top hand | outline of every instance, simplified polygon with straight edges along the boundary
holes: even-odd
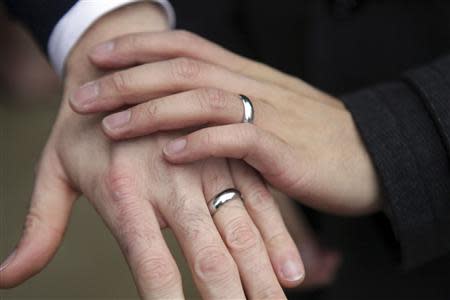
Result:
[[[90,84],[96,87],[97,94],[86,99],[83,88],[76,92],[70,105],[78,112],[87,113],[116,109],[124,105],[143,103],[104,119],[103,126],[106,133],[115,140],[144,135],[158,131],[205,125],[226,125],[201,129],[167,145],[165,149],[165,158],[174,163],[183,163],[211,157],[229,157],[243,159],[258,170],[272,185],[311,206],[325,211],[342,214],[361,214],[375,211],[380,207],[378,184],[374,169],[349,113],[339,101],[313,88],[301,81],[235,55],[194,35],[181,32],[140,34],[118,38],[109,44],[108,51],[98,48],[91,55],[93,62],[103,67],[112,67],[145,62],[149,63],[113,74]],[[255,124],[242,124],[243,106],[239,97],[241,93],[246,94],[253,102],[256,113]],[[169,58],[173,56],[189,57],[158,62],[153,61],[162,57]]]

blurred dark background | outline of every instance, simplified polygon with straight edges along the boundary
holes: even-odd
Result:
[[[444,53],[450,48],[450,22],[441,16],[450,13],[426,8],[429,3],[438,1],[361,1],[360,7],[351,7],[343,12],[331,4],[351,1],[286,1],[283,6],[257,0],[212,1],[208,0],[172,0],[177,9],[177,20],[181,28],[187,28],[219,43],[234,51],[259,60],[302,78],[320,88],[335,95],[353,91],[371,84],[397,78],[405,69],[424,64]],[[0,259],[6,257],[18,240],[29,201],[33,179],[33,169],[53,122],[60,99],[59,80],[24,30],[9,21],[4,14],[0,14],[0,132]],[[334,285],[324,293],[322,299],[330,295],[337,299],[386,299],[386,294],[392,299],[449,299],[448,285],[443,284],[448,278],[448,256],[408,273],[403,272],[393,248],[396,246],[390,226],[383,215],[379,214],[373,218],[342,219],[326,216],[319,224],[330,244],[339,246],[345,254],[344,264]],[[128,269],[115,243],[94,211],[82,198],[77,204],[64,242],[57,256],[45,271],[23,285],[13,290],[0,292],[0,299],[136,299],[137,295]],[[167,233],[167,238],[183,270],[186,296],[189,300],[198,298],[183,260],[173,238]],[[294,296],[291,299],[316,299],[323,295],[312,295],[313,298]],[[446,34],[431,34],[435,28]],[[427,26],[418,26],[425,18]],[[407,3],[415,3],[409,11]],[[234,10],[230,3],[240,8]]]

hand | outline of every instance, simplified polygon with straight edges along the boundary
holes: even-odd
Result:
[[[332,98],[299,79],[257,62],[240,56],[233,53],[192,33],[182,30],[174,30],[176,31],[152,32],[147,32],[125,35],[98,45],[91,51],[90,56],[92,62],[97,66],[105,70],[111,70],[127,68],[132,66],[144,64],[181,57],[191,58],[224,67],[232,71],[260,81],[277,85],[308,96],[313,99],[325,102],[331,105],[335,105],[336,101]]]
[[[371,213],[379,209],[380,199],[378,183],[374,168],[349,113],[340,101],[286,75],[254,63],[263,70],[263,79],[252,78],[250,71],[245,75],[232,70],[250,64],[244,59],[236,56],[202,39],[187,34],[190,43],[186,42],[186,34],[182,33],[187,48],[183,51],[180,46],[168,54],[195,57],[194,49],[201,49],[208,53],[207,62],[191,58],[181,58],[153,62],[162,56],[155,44],[168,45],[175,41],[172,33],[132,35],[115,39],[107,52],[96,49],[91,56],[92,61],[104,67],[114,68],[116,58],[119,65],[149,60],[149,63],[116,73],[91,83],[77,91],[72,98],[71,105],[79,113],[90,113],[117,109],[125,105],[140,104],[104,119],[103,128],[107,135],[115,139],[122,139],[145,135],[159,131],[207,125],[217,125],[193,132],[168,144],[165,148],[165,156],[168,161],[178,164],[195,161],[210,157],[229,157],[244,160],[258,170],[268,182],[280,190],[312,207],[331,213],[357,215]],[[255,124],[241,124],[243,107],[239,94],[245,93],[253,102],[256,113]],[[97,93],[86,98],[85,90],[93,87]],[[276,78],[276,83],[271,83],[269,78]],[[211,62],[216,57],[216,63]]]
[[[4,288],[16,285],[43,269],[55,253],[60,243],[69,218],[72,205],[78,194],[82,193],[90,200],[118,241],[131,268],[140,293],[144,299],[183,298],[180,275],[160,232],[160,227],[170,227],[174,232],[184,252],[202,296],[213,299],[220,298],[226,295],[237,299],[245,297],[243,287],[250,298],[285,298],[274,271],[283,285],[290,286],[298,284],[302,280],[303,269],[298,252],[283,223],[273,200],[263,184],[249,169],[239,162],[214,159],[185,166],[174,166],[165,162],[161,154],[163,145],[178,134],[159,134],[127,142],[113,143],[102,134],[98,117],[84,117],[74,114],[68,106],[67,97],[83,82],[96,78],[99,74],[86,63],[83,51],[99,37],[111,36],[115,27],[121,28],[124,21],[128,26],[130,18],[116,18],[113,14],[87,33],[82,42],[74,50],[68,65],[64,100],[61,110],[43,154],[38,170],[30,211],[24,234],[8,264],[1,267],[0,287]],[[245,210],[241,201],[232,201],[217,212],[212,220],[205,202],[222,190],[235,185],[241,190],[246,200]],[[139,24],[139,14],[132,13],[133,19]]]

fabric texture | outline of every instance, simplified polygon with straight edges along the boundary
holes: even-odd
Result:
[[[351,112],[370,153],[379,175],[386,207],[386,212],[392,222],[393,228],[402,250],[404,266],[408,268],[416,266],[447,253],[450,249],[448,239],[444,235],[447,230],[439,225],[449,218],[440,214],[439,209],[447,200],[450,194],[450,178],[447,154],[438,131],[424,103],[427,99],[421,99],[405,82],[393,82],[357,92],[341,98]]]

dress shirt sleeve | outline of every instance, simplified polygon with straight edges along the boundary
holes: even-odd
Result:
[[[48,43],[48,54],[53,67],[60,76],[63,74],[65,61],[72,48],[87,29],[97,20],[102,16],[116,9],[129,4],[143,0],[79,0],[76,4],[72,6],[56,25],[51,33]],[[172,28],[175,26],[175,14],[173,8],[168,0],[145,0],[160,4],[165,11],[168,17],[169,23]]]
[[[450,55],[421,68],[407,72],[402,78],[397,81],[366,89],[341,97],[352,115],[373,161],[380,179],[385,201],[385,211],[390,220],[401,251],[403,265],[407,268],[415,267],[450,252]]]

